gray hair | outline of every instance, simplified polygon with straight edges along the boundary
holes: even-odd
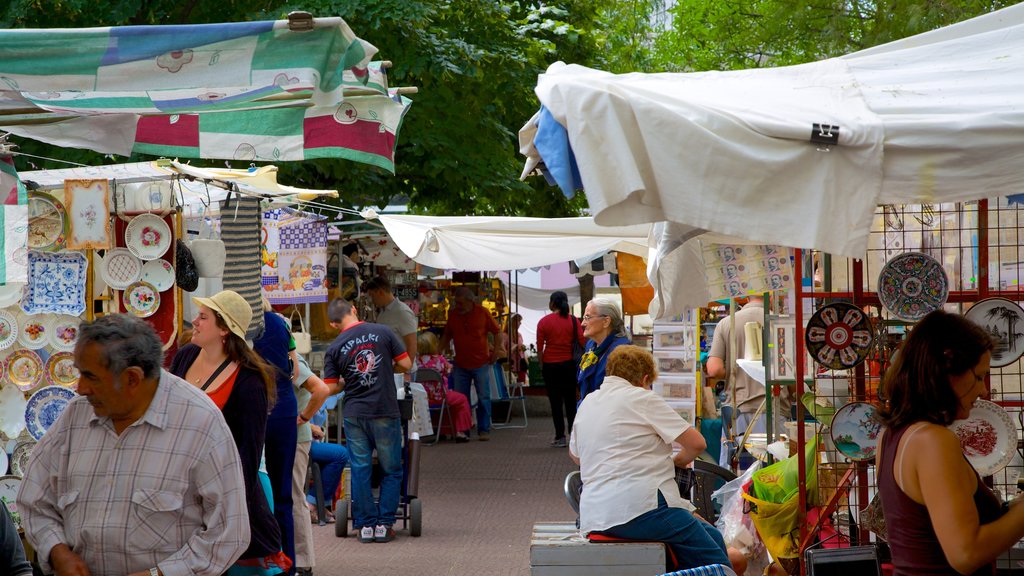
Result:
[[[611,300],[606,298],[594,298],[588,303],[592,304],[599,315],[606,316],[611,319],[610,330],[611,335],[619,337],[630,337],[625,327],[624,322],[623,315],[618,304]]]
[[[90,322],[82,323],[76,347],[83,347],[91,343],[97,343],[101,349],[105,366],[116,378],[126,369],[133,366],[141,368],[146,379],[159,378],[163,360],[162,342],[153,328],[144,320],[125,314],[109,314]]]
[[[335,323],[339,323],[353,311],[353,304],[342,298],[337,298],[329,303],[327,310],[327,315],[330,322]]]

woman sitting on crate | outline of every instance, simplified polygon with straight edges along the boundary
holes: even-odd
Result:
[[[650,389],[657,375],[653,355],[642,348],[627,345],[616,348],[608,357],[605,381],[581,404],[575,419],[569,444],[571,458],[580,465],[583,487],[580,502],[580,530],[594,541],[607,537],[644,541],[666,542],[670,550],[668,571],[718,564],[731,566],[741,575],[746,567],[742,554],[735,553],[736,564],[732,564],[722,536],[716,528],[693,514],[691,504],[682,498],[675,480],[675,468],[689,465],[707,447],[703,436]],[[679,443],[682,449],[673,456],[673,442]]]
[[[879,438],[876,460],[878,485],[896,575],[995,574],[995,559],[1024,537],[1024,506],[1017,505],[1019,498],[1003,506],[964,456],[959,438],[946,427],[955,420],[967,417],[976,399],[987,394],[986,383],[994,342],[985,329],[958,315],[936,310],[923,318],[913,328],[883,380],[883,405],[877,413],[886,428]]]

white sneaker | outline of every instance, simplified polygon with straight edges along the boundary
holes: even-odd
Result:
[[[375,541],[374,528],[371,526],[365,526],[360,529],[359,539],[358,537],[359,542],[364,543],[372,543]]]
[[[374,538],[376,542],[389,542],[395,539],[395,531],[391,526],[381,525],[377,525],[374,531]]]

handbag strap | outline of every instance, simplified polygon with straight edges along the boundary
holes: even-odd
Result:
[[[305,329],[303,315],[299,313],[301,332],[306,332],[306,327]],[[289,332],[291,329],[292,321],[295,315],[299,311],[294,308],[289,318],[289,325],[290,323]]]
[[[206,390],[231,362],[231,358],[226,358],[219,366],[210,376],[201,388],[202,392]]]

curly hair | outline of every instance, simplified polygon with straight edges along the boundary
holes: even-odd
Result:
[[[648,376],[646,383],[650,385],[657,377],[657,371],[653,355],[648,351],[635,345],[622,345],[614,349],[608,357],[606,369],[606,376],[615,376],[625,379],[635,386],[643,387],[643,377]]]

